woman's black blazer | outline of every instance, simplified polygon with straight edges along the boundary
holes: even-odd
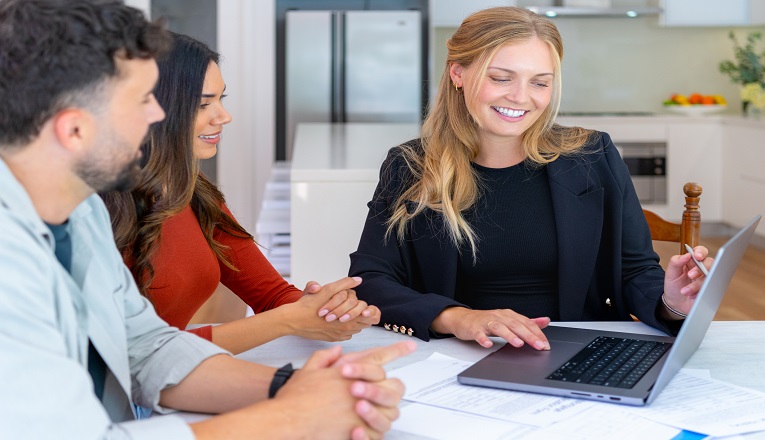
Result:
[[[645,323],[668,333],[675,333],[679,327],[658,319],[656,311],[663,291],[664,272],[652,247],[650,233],[627,168],[607,133],[596,132],[589,144],[578,153],[561,157],[547,165],[557,233],[559,262],[558,269],[560,320],[565,321],[590,321],[631,320],[633,315]],[[431,322],[446,307],[463,305],[454,300],[458,259],[458,250],[444,233],[441,215],[429,209],[411,220],[404,240],[400,242],[394,234],[386,240],[385,235],[390,209],[403,188],[412,183],[412,177],[398,146],[391,149],[381,168],[380,181],[375,191],[357,251],[351,254],[350,276],[360,276],[364,281],[355,289],[360,299],[381,308],[381,325],[404,327],[417,337],[426,340],[438,335],[429,329]],[[422,148],[419,139],[408,144]]]

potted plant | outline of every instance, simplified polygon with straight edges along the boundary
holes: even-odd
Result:
[[[732,82],[742,85],[741,93],[742,105],[745,115],[750,105],[762,111],[765,107],[765,73],[763,62],[765,58],[765,51],[757,53],[755,47],[758,41],[762,39],[762,34],[758,32],[748,33],[745,45],[740,45],[734,33],[730,31],[729,36],[734,46],[734,61],[726,60],[719,63],[719,71],[729,76]]]

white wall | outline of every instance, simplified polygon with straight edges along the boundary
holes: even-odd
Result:
[[[241,224],[253,234],[260,207],[264,188],[274,159],[275,39],[275,12],[273,0],[218,0],[218,51],[222,54],[221,70],[227,86],[227,107],[233,117],[233,122],[226,128],[218,153],[218,183],[226,196],[229,206]]]
[[[555,18],[554,22],[562,35],[564,43],[562,111],[640,111],[657,112],[662,110],[662,102],[673,93],[690,94],[696,92],[703,94],[721,94],[730,102],[729,112],[740,111],[739,87],[718,71],[719,61],[733,58],[733,46],[727,35],[730,30],[735,30],[740,42],[744,41],[747,31],[759,31],[765,33],[765,26],[733,28],[721,27],[661,27],[658,16],[631,18]],[[440,28],[435,31],[433,45],[435,70],[433,74],[436,83],[440,78],[445,60],[445,42],[457,28]]]

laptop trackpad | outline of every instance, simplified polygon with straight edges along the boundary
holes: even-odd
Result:
[[[541,368],[557,368],[564,362],[573,356],[587,345],[585,344],[576,342],[553,340],[549,340],[552,349],[548,351],[543,351],[537,350],[528,345],[518,348],[508,344],[504,346],[492,355],[492,361],[518,365],[526,365]]]

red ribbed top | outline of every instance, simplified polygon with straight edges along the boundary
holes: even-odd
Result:
[[[178,214],[166,221],[162,228],[159,247],[153,261],[155,277],[149,289],[150,297],[159,316],[173,326],[184,329],[197,311],[210,297],[221,282],[251,307],[256,314],[295,301],[302,296],[302,291],[285,281],[267,260],[259,248],[252,240],[234,237],[221,231],[216,231],[215,239],[230,248],[230,260],[239,270],[235,271],[220,263],[204,238],[198,220],[189,205]],[[190,331],[208,340],[212,338],[212,326],[206,326]],[[231,215],[224,205],[224,210]]]

